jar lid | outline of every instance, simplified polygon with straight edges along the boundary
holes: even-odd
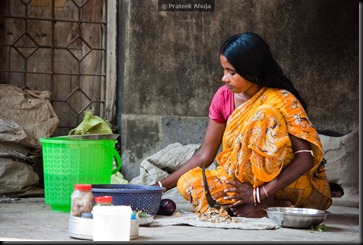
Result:
[[[95,197],[94,200],[96,203],[102,203],[106,202],[107,203],[111,203],[112,201],[112,196],[97,196],[99,197]]]
[[[74,187],[75,190],[86,191],[91,191],[92,189],[92,185],[90,184],[75,184]]]

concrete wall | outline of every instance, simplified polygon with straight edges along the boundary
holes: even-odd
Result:
[[[158,0],[119,0],[118,5],[118,58],[118,109],[117,122],[121,136],[121,152],[123,160],[122,172],[127,180],[139,175],[140,161],[172,143],[177,142],[184,144],[201,142],[207,122],[208,107],[213,94],[222,84],[221,80],[222,71],[219,61],[218,50],[223,41],[233,34],[248,31],[259,33],[269,43],[275,57],[309,104],[309,117],[318,130],[331,130],[344,134],[351,132],[359,126],[359,1],[326,0],[215,0],[214,11],[199,12],[189,11],[158,11]]]

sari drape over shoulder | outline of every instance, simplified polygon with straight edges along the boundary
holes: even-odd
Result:
[[[278,176],[283,168],[287,166],[294,157],[289,134],[310,142],[314,157],[314,167],[308,172],[283,189],[275,193],[275,199],[289,200],[297,207],[308,207],[326,210],[331,204],[331,193],[322,162],[324,154],[319,136],[309,119],[306,112],[295,96],[286,90],[270,88],[263,88],[235,110],[228,119],[222,142],[222,151],[215,157],[219,166],[214,170],[210,170],[206,172],[211,194],[220,204],[231,204],[230,200],[223,200],[223,191],[226,187],[225,180],[230,179],[236,179],[241,182],[247,182],[256,187],[272,180]],[[195,168],[184,174],[179,180],[177,185],[180,193],[193,205],[195,211],[203,213],[208,207],[203,187],[201,169]]]

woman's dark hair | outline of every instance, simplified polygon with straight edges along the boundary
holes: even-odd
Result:
[[[307,104],[296,89],[290,80],[285,76],[281,67],[274,59],[271,52],[268,44],[257,34],[249,32],[245,32],[233,36],[226,40],[220,49],[220,54],[226,57],[229,63],[235,68],[237,73],[245,79],[253,83],[266,87],[285,89],[291,92],[300,102],[305,109],[307,108]]]

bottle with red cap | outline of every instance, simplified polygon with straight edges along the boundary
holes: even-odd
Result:
[[[92,202],[93,198],[92,189],[92,185],[90,184],[75,184],[74,186],[74,190],[71,195],[71,214],[72,216],[81,217],[82,213],[87,212],[91,212],[92,210]]]
[[[94,198],[94,206],[113,206],[112,201],[112,196],[99,196]]]

